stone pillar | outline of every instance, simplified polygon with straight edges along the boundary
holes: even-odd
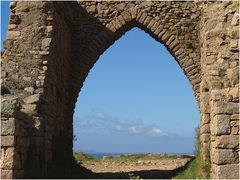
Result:
[[[20,178],[21,177],[23,176],[19,175],[23,173],[23,167],[21,162],[21,158],[19,152],[16,148],[18,139],[20,134],[16,131],[19,130],[19,121],[17,117],[19,110],[19,102],[17,98],[15,97],[11,97],[11,96],[7,98],[2,98],[1,105],[1,178],[6,179],[12,179],[17,172]]]
[[[206,103],[210,120],[210,129],[211,134],[210,138],[211,144],[210,143],[211,155],[211,178],[233,178],[238,179],[239,177],[239,128],[238,120],[239,108],[239,68],[238,29],[239,21],[238,2],[211,2],[203,6],[202,17],[202,27],[201,31],[202,43],[202,58],[201,60],[204,80],[208,83],[208,93],[207,98],[210,103]]]
[[[45,151],[46,144],[45,137],[45,123],[40,109],[41,99],[43,92],[43,87],[46,70],[46,61],[49,57],[49,48],[51,41],[52,32],[51,23],[52,20],[49,15],[51,8],[48,6],[51,2],[10,2],[11,13],[9,18],[9,22],[7,36],[4,45],[5,50],[3,54],[2,62],[2,71],[1,88],[5,90],[2,93],[2,147],[2,178],[32,178],[36,177],[40,178],[45,176],[46,169],[45,162],[46,164]]]

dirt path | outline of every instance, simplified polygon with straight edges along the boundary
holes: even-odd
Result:
[[[156,154],[158,155],[147,154],[149,155],[133,155],[119,156],[107,157],[102,160],[97,159],[83,160],[81,162],[81,166],[91,171],[95,174],[94,177],[97,178],[107,179],[109,178],[114,179],[129,178],[134,179],[129,176],[132,176],[147,179],[149,178],[154,179],[170,179],[175,176],[180,172],[184,170],[187,164],[194,157],[188,156],[166,155],[162,155]]]
[[[96,173],[113,172],[113,173],[118,172],[131,172],[135,171],[152,170],[174,170],[181,167],[186,165],[186,163],[191,159],[189,158],[179,158],[175,159],[169,159],[149,160],[139,160],[135,162],[121,162],[107,161],[89,162],[84,162],[82,165],[88,169]]]

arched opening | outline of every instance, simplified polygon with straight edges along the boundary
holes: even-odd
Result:
[[[73,123],[76,140],[74,142],[73,150],[77,151],[81,150],[97,156],[126,153],[162,153],[193,154],[194,148],[194,129],[199,122],[199,111],[189,82],[184,73],[172,56],[163,45],[153,39],[139,28],[133,28],[124,35],[111,46],[100,58],[92,69],[87,77],[79,95],[75,108],[74,123]]]

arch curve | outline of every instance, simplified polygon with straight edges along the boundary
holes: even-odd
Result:
[[[126,10],[121,13],[115,17],[109,22],[97,33],[91,36],[91,38],[88,43],[88,45],[81,54],[77,55],[76,62],[76,67],[74,64],[75,71],[82,71],[81,68],[82,67],[78,68],[77,64],[85,64],[87,68],[87,74],[95,63],[104,52],[109,47],[124,34],[132,28],[137,27],[143,30],[157,41],[165,46],[184,72],[191,84],[193,88],[195,96],[197,101],[199,101],[200,84],[201,80],[200,57],[200,52],[198,48],[186,46],[186,42],[190,41],[188,36],[186,39],[179,39],[179,36],[177,35],[176,28],[174,29],[166,30],[162,24],[156,18],[148,16],[148,14],[137,9],[134,9],[135,15],[133,15],[132,11]],[[80,88],[76,88],[76,92],[79,92],[83,82],[82,81],[75,84],[80,84]],[[194,41],[196,47],[200,46],[199,45],[197,40]],[[85,73],[85,78],[87,75]],[[77,95],[74,98],[76,99]]]

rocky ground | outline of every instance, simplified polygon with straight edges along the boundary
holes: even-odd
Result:
[[[88,169],[92,170],[92,171],[97,173],[106,172],[129,172],[133,171],[150,170],[173,170],[183,166],[191,159],[189,158],[179,158],[175,159],[167,159],[147,160],[138,160],[135,162],[114,162],[104,161],[88,162],[84,162],[82,165]]]
[[[179,172],[183,170],[186,165],[193,157],[191,156],[164,155],[160,154],[144,154],[140,155],[132,155],[112,156],[106,157],[101,160],[93,158],[87,158],[79,157],[81,158],[76,158],[81,165],[86,168],[97,174],[101,178],[125,178],[131,176],[142,178],[171,178],[175,176]]]

